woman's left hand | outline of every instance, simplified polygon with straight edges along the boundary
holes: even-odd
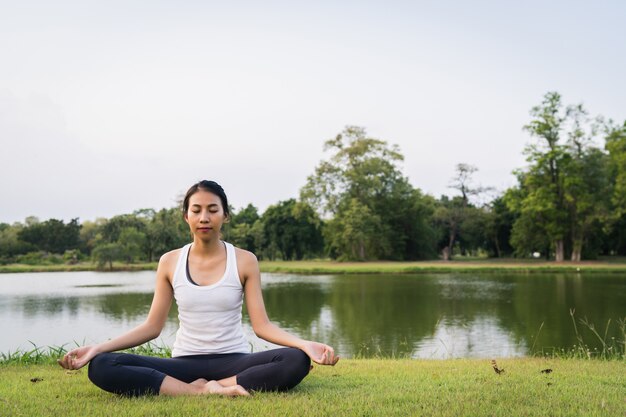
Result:
[[[312,361],[322,365],[330,365],[334,366],[340,358],[335,355],[333,348],[325,344],[317,342],[310,341],[306,341],[300,348],[310,357]]]

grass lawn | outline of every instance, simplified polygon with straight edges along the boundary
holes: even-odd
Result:
[[[162,397],[124,398],[101,391],[88,381],[86,369],[70,372],[53,365],[0,364],[0,416],[219,416],[355,416],[404,416],[413,415],[468,416],[624,416],[626,412],[626,362],[618,360],[608,361],[565,359],[526,358],[498,360],[498,366],[505,369],[504,373],[496,375],[488,360],[341,360],[335,368],[315,366],[310,375],[294,390],[288,393],[258,393],[249,398],[193,397],[172,398]],[[541,373],[545,369],[552,369],[552,373]]]
[[[618,257],[596,261],[568,262],[558,263],[541,260],[499,259],[458,259],[450,262],[440,261],[400,262],[383,261],[379,262],[340,262],[325,260],[301,261],[260,261],[260,268],[262,272],[306,274],[353,274],[368,273],[372,274],[393,273],[482,272],[519,272],[523,273],[542,272],[613,272],[626,273],[626,259],[622,257]],[[0,265],[0,273],[17,272],[87,271],[98,271],[96,264],[89,262],[83,262],[73,265],[62,264],[58,265],[30,265],[18,264]],[[113,271],[156,270],[157,263],[144,263],[128,264],[115,262],[113,266]]]
[[[493,272],[520,272],[524,273],[541,272],[626,272],[626,261],[622,258],[618,261],[599,261],[567,262],[559,263],[540,260],[490,259],[456,260],[447,262],[443,261],[395,262],[346,262],[324,261],[261,261],[260,266],[262,272],[275,272],[313,274],[354,274],[369,273],[373,274],[384,273],[406,273]]]

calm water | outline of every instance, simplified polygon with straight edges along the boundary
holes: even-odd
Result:
[[[614,337],[617,332],[616,319],[626,318],[626,276],[621,274],[601,275],[555,274],[475,275],[471,274],[421,275],[299,276],[278,274],[263,274],[265,304],[271,320],[302,337],[322,341],[333,345],[341,356],[406,355],[422,358],[480,357],[522,356],[532,348],[572,347],[577,341],[569,311],[575,307],[577,317],[586,318],[603,330],[610,318]],[[154,273],[148,271],[127,273],[69,272],[60,273],[0,274],[0,352],[30,349],[33,343],[38,346],[56,346],[98,342],[116,336],[145,320],[152,297]],[[171,345],[177,326],[177,313],[174,305],[158,343]],[[254,336],[244,312],[244,326],[255,351],[271,347]],[[594,341],[588,331],[581,331],[586,341]]]

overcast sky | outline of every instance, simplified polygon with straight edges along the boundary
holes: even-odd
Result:
[[[447,186],[458,162],[478,166],[477,182],[502,190],[516,183],[510,171],[525,165],[522,150],[531,139],[521,128],[529,119],[529,111],[547,91],[560,91],[566,104],[582,102],[593,115],[599,114],[622,122],[626,117],[626,2],[622,1],[346,1],[286,2],[136,1],[0,1],[0,222],[22,221],[27,217],[92,220],[145,208],[171,207],[188,186],[201,179],[214,179],[223,185],[236,209],[251,203],[261,208],[295,196],[323,157],[323,143],[349,125],[365,126],[369,135],[398,145],[406,158],[401,168],[413,185],[435,196],[454,193]]]

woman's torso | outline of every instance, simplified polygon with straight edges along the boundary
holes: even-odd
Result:
[[[179,326],[172,352],[172,357],[202,354],[249,352],[250,347],[243,333],[241,322],[242,317],[243,287],[239,276],[235,248],[231,243],[223,242],[226,248],[226,264],[223,276],[216,282],[209,285],[196,285],[189,274],[188,259],[191,244],[184,246],[179,252],[178,258],[171,282],[178,308]],[[199,277],[195,277],[200,282],[204,281]]]

